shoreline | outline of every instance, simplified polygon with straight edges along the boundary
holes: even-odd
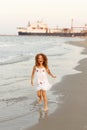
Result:
[[[87,100],[87,93],[86,95],[87,90],[86,86],[87,82],[87,58],[86,58],[79,61],[79,65],[74,68],[76,70],[81,71],[81,73],[77,74],[70,75],[64,76],[61,82],[56,84],[54,87],[56,93],[62,93],[64,96],[62,98],[63,103],[59,104],[59,105],[56,111],[50,115],[47,119],[43,120],[40,121],[37,125],[30,127],[24,130],[39,130],[37,129],[45,130],[43,129],[50,130],[83,130],[87,130],[87,103],[86,98]],[[86,40],[82,42],[74,42],[68,43],[76,46],[80,46],[85,48],[82,54],[87,54],[87,40]]]

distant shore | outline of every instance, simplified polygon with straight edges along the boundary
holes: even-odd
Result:
[[[38,124],[30,128],[25,129],[28,130],[87,130],[87,57],[79,62],[79,64],[75,69],[79,71],[81,71],[81,73],[72,75],[65,76],[60,83],[56,84],[54,88],[57,94],[58,93],[62,93],[64,96],[62,99],[63,103],[59,104],[58,108],[55,113],[52,114],[46,119],[41,120]],[[83,54],[87,54],[87,38],[86,40],[82,42],[78,42],[68,43],[76,46],[80,46],[85,48],[83,52]]]
[[[19,36],[16,34],[0,34],[0,36]]]

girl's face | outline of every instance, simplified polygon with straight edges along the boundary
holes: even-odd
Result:
[[[39,64],[43,64],[44,60],[41,54],[40,56],[39,54],[38,58],[38,62]]]

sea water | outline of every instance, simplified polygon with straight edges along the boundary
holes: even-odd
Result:
[[[60,93],[57,95],[53,95],[53,91],[56,91],[53,89],[47,92],[48,99],[49,105],[48,103],[49,108],[49,112],[47,113],[43,113],[42,109],[43,105],[37,105],[36,100],[37,102],[36,88],[31,86],[30,81],[32,69],[35,63],[34,59],[36,54],[39,53],[44,53],[47,55],[48,59],[49,67],[52,73],[56,75],[57,77],[56,79],[52,79],[49,75],[48,78],[50,83],[54,86],[54,84],[60,82],[64,75],[79,73],[81,72],[74,70],[75,66],[77,66],[79,61],[87,56],[81,54],[84,48],[80,47],[78,47],[68,44],[68,42],[73,41],[80,41],[85,39],[75,38],[68,38],[53,36],[55,37],[49,36],[51,37],[45,36],[0,36],[0,129],[3,130],[22,130],[37,123],[42,119],[46,118],[52,113],[53,113],[61,102],[62,93]]]

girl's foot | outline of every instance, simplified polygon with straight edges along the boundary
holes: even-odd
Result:
[[[41,104],[42,102],[41,98],[38,102],[38,104]]]
[[[48,112],[48,107],[46,105],[44,108],[45,113],[47,110]]]

